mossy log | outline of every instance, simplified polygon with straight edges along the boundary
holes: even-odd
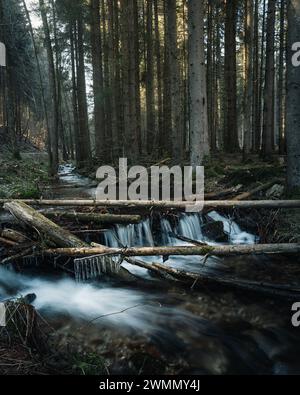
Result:
[[[57,255],[66,256],[85,256],[101,254],[108,254],[128,256],[184,256],[207,255],[220,256],[243,255],[281,254],[300,254],[300,243],[296,243],[294,244],[267,244],[245,245],[241,245],[193,246],[158,247],[140,247],[118,248],[111,248],[103,246],[90,248],[64,248],[43,250],[43,254],[53,256]]]
[[[57,218],[68,219],[84,223],[105,224],[136,224],[142,221],[141,216],[137,215],[121,215],[109,214],[91,213],[87,213],[60,211],[51,211],[53,212],[48,211],[43,213],[46,217],[53,219]]]
[[[65,200],[61,199],[57,200],[14,200],[14,202],[20,202],[35,206],[70,207],[95,207],[118,208],[125,208],[164,209],[171,209],[184,210],[190,206],[195,206],[195,202],[187,201],[165,201],[119,200]],[[197,205],[203,205],[203,209],[213,209],[228,208],[232,209],[236,208],[247,209],[253,208],[254,209],[300,209],[300,200],[252,200],[250,201],[246,200],[242,201],[236,200],[212,200],[210,201],[197,202]],[[0,204],[6,204],[12,201],[5,199],[0,200]]]
[[[150,263],[130,258],[126,258],[126,261],[131,264],[148,270],[160,276],[161,278],[165,278],[168,280],[172,279],[181,281],[185,283],[189,286],[200,286],[204,283],[206,284],[219,285],[233,289],[241,290],[259,293],[268,296],[292,299],[300,295],[300,288],[288,285],[275,284],[264,282],[260,282],[229,277],[213,275],[206,273],[198,273],[181,270],[171,267],[165,264],[155,263]],[[163,277],[161,275],[168,275],[168,277]]]
[[[68,231],[63,229],[40,213],[35,210],[23,202],[18,201],[13,201],[5,204],[4,207],[7,210],[17,219],[21,222],[25,224],[38,231],[45,239],[50,241],[59,247],[80,248],[85,248],[90,246]]]

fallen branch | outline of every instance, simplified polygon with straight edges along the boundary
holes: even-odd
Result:
[[[208,254],[216,256],[245,255],[278,254],[296,254],[300,253],[300,243],[293,244],[267,244],[245,245],[224,245],[210,246],[206,245],[202,246],[186,246],[164,247],[140,247],[118,248],[101,247],[85,248],[68,248],[48,249],[38,253],[39,255],[52,256],[60,255],[63,256],[84,256],[106,254],[129,256],[176,256],[180,255],[185,256],[206,255]]]
[[[282,179],[280,179],[276,178],[269,182],[259,186],[251,190],[240,194],[234,198],[232,199],[239,201],[248,199],[259,193],[264,191],[270,188],[275,184],[279,182],[282,182]]]
[[[18,244],[15,242],[2,237],[0,237],[0,244],[2,244],[13,247],[14,246]]]
[[[5,204],[4,207],[6,210],[10,211],[13,216],[23,223],[28,224],[31,228],[35,229],[49,240],[61,247],[76,247],[78,248],[83,247],[88,247],[88,244],[84,242],[66,230],[61,228],[56,224],[48,219],[40,213],[35,210],[24,203],[19,201],[14,201]]]
[[[13,241],[20,244],[30,241],[31,241],[28,237],[21,233],[12,229],[4,229],[1,233],[1,235],[2,237]]]
[[[40,200],[34,200],[15,200],[14,203],[24,203],[37,206],[48,206],[65,207],[69,206],[74,207],[102,207],[125,208],[137,208],[160,209],[173,209],[184,210],[189,206],[195,207],[195,202],[187,201],[165,201],[121,200]],[[300,200],[258,200],[250,201],[228,200],[223,201],[219,200],[211,201],[197,202],[197,205],[202,205],[204,209],[208,208],[212,209],[227,208],[251,208],[256,209],[260,208],[269,209],[281,209],[285,208],[290,209],[300,209]],[[12,201],[5,199],[0,199],[0,204],[6,204]]]
[[[43,214],[47,217],[52,218],[50,219],[57,218],[63,218],[70,219],[76,221],[85,223],[106,224],[136,224],[141,222],[141,216],[137,215],[120,215],[108,214],[90,213],[68,212],[57,212],[51,211],[53,212],[44,212]]]
[[[269,296],[282,297],[292,299],[300,295],[300,288],[287,285],[273,284],[262,282],[244,280],[228,277],[222,277],[205,273],[197,273],[180,270],[171,267],[164,264],[154,263],[150,264],[136,259],[126,258],[127,262],[133,265],[144,268],[157,274],[166,274],[174,278],[174,279],[189,283],[189,285],[204,283],[216,284],[236,289],[240,289],[254,292]]]
[[[63,247],[68,247],[67,250],[73,247],[75,250],[90,249],[89,245],[78,238],[66,230],[60,227],[35,210],[25,204],[25,203],[12,201],[13,202],[5,204],[5,209],[9,210],[17,219],[36,229],[56,244]],[[130,281],[136,280],[136,277],[129,272],[125,268],[121,268],[118,274],[123,280]],[[42,254],[29,253],[30,256],[37,256]],[[99,245],[99,249],[106,247]]]

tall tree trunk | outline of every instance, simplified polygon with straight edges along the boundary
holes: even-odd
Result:
[[[172,128],[171,132],[172,142],[172,155],[175,161],[177,161],[179,165],[183,158],[183,141],[184,134],[182,97],[181,90],[181,83],[178,45],[177,30],[177,17],[176,0],[167,0],[167,15],[168,21],[167,26],[168,54],[169,64],[171,96],[171,112]]]
[[[278,107],[277,116],[277,120],[279,136],[279,152],[281,155],[285,154],[286,150],[285,135],[284,131],[285,127],[285,113],[284,108],[285,96],[284,71],[285,65],[284,65],[286,49],[285,48],[285,27],[286,5],[286,0],[281,0],[280,11],[280,40],[279,55],[278,64],[279,62],[278,71],[278,92],[277,99]]]
[[[210,146],[212,151],[216,151],[216,134],[215,121],[216,111],[214,97],[215,99],[214,78],[214,45],[213,18],[213,14],[214,6],[213,2],[208,2],[207,23],[207,97],[208,119],[208,128],[209,132]]]
[[[111,139],[113,151],[113,158],[115,153],[115,148],[119,144],[118,131],[117,104],[117,98],[116,75],[116,61],[117,63],[115,28],[115,9],[113,1],[107,2],[108,10],[108,48],[109,72],[109,93],[110,99],[111,121]]]
[[[266,48],[266,63],[265,76],[264,99],[264,107],[263,130],[263,137],[262,154],[265,159],[269,159],[274,151],[274,110],[275,68],[274,53],[275,47],[274,43],[275,27],[276,0],[269,0],[268,5],[267,25]]]
[[[259,0],[255,0],[254,11],[254,21],[253,44],[253,96],[252,119],[252,126],[253,130],[252,137],[252,148],[253,152],[257,152],[259,148],[259,144],[256,143],[258,133],[260,129],[258,120],[259,106],[260,106],[259,99],[259,39]]]
[[[141,103],[140,80],[140,46],[139,33],[138,35],[139,29],[139,4],[137,0],[133,0],[133,11],[134,31],[136,32],[134,36],[134,47],[135,69],[135,99],[136,107],[135,105],[136,117],[137,138],[138,150],[138,154],[142,154],[142,143],[141,120]]]
[[[155,142],[157,147],[160,152],[160,147],[159,138],[163,133],[163,98],[162,93],[163,95],[162,80],[162,67],[161,44],[161,39],[159,24],[158,0],[154,0],[154,4],[155,34],[155,48],[156,62],[157,84],[157,91],[158,121],[158,125],[157,136],[155,136]]]
[[[293,189],[300,188],[300,153],[299,149],[300,145],[300,109],[299,105],[300,101],[300,67],[299,62],[300,56],[299,52],[300,48],[299,44],[295,48],[295,44],[300,42],[300,37],[299,33],[300,29],[300,4],[298,0],[288,0],[288,31],[287,44],[288,48],[287,69],[287,98],[286,121],[287,145],[288,161],[287,176],[288,186],[291,190]],[[298,56],[295,51],[296,49],[298,52]]]
[[[225,84],[225,118],[224,122],[225,126],[225,132],[224,147],[227,152],[237,152],[239,149],[239,144],[237,124],[237,85],[236,50],[236,34],[237,12],[237,0],[231,0],[226,2],[225,38],[225,78],[224,76]]]
[[[72,88],[72,98],[73,120],[73,124],[75,153],[76,163],[80,157],[79,150],[80,150],[79,145],[79,126],[78,107],[77,84],[77,74],[75,46],[76,36],[77,38],[76,29],[76,23],[72,20],[69,24],[70,45],[71,61]]]
[[[38,55],[38,50],[35,38],[32,24],[30,16],[25,0],[23,0],[23,5],[28,23],[29,23],[29,27],[33,46],[38,73],[41,92],[42,101],[44,113],[47,133],[47,140],[46,144],[47,148],[49,164],[49,169],[53,169],[53,159],[51,145],[51,133],[49,123],[49,119],[47,106],[46,102],[45,93],[41,68],[41,66]]]
[[[91,151],[89,131],[86,91],[85,64],[84,55],[83,32],[83,16],[81,11],[78,16],[77,22],[78,34],[77,40],[78,46],[78,68],[77,83],[78,105],[79,129],[79,156],[77,159],[79,167],[83,167],[89,164],[91,159]]]
[[[205,66],[204,41],[204,28],[203,24],[204,18],[204,3],[197,0],[188,0],[188,7],[189,44],[189,49],[188,53],[189,59],[189,107],[190,113],[189,117],[190,129],[190,159],[191,165],[196,166],[202,165],[205,158],[209,153],[207,113],[206,71]]]
[[[163,132],[160,136],[159,140],[160,144],[160,155],[167,154],[171,154],[172,150],[171,145],[171,138],[172,120],[171,109],[171,91],[170,68],[170,55],[168,35],[168,20],[167,11],[168,5],[166,0],[163,4],[164,8],[164,53],[163,76]]]
[[[139,128],[137,114],[137,72],[136,68],[137,64],[136,59],[135,41],[136,33],[136,23],[133,23],[134,19],[134,2],[137,0],[124,0],[121,2],[122,24],[122,66],[123,86],[124,104],[124,129],[125,127],[124,138],[125,154],[134,162],[137,160],[139,152],[139,148],[138,144],[140,131]]]
[[[245,75],[244,98],[244,147],[243,145],[244,159],[250,153],[252,142],[252,121],[253,87],[253,0],[245,0],[245,66]]]
[[[146,76],[146,105],[147,127],[146,137],[147,139],[147,150],[149,154],[153,152],[154,145],[155,139],[155,125],[154,102],[154,67],[153,56],[154,52],[153,47],[153,3],[152,5],[153,0],[146,0],[147,5],[146,28],[147,63]]]
[[[42,19],[45,38],[45,44],[47,53],[49,76],[49,82],[51,103],[53,106],[53,114],[51,130],[51,136],[50,143],[51,141],[52,163],[52,167],[50,170],[51,175],[57,175],[59,161],[58,148],[58,100],[57,96],[56,83],[55,66],[52,46],[46,8],[44,0],[39,0],[40,10]]]
[[[95,142],[95,149],[97,157],[103,158],[105,151],[104,115],[104,94],[103,77],[102,54],[102,40],[100,26],[100,4],[99,0],[91,0],[91,44],[92,56],[93,78],[94,109]]]

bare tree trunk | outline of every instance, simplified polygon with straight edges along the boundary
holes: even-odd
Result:
[[[137,0],[125,0],[121,1],[122,7],[121,11],[122,13],[122,62],[123,68],[122,72],[123,78],[123,94],[125,99],[124,102],[124,125],[125,129],[124,138],[125,152],[128,158],[130,158],[133,162],[136,161],[139,153],[139,148],[138,144],[140,131],[137,121],[137,72],[136,68],[137,64],[136,59],[135,43],[136,35],[135,29],[136,27],[136,23],[134,23],[134,2]]]
[[[297,62],[295,64],[295,44],[300,42],[299,34],[300,24],[300,4],[298,0],[288,0],[288,31],[287,44],[288,48],[287,67],[287,97],[286,120],[287,144],[288,162],[287,179],[289,188],[292,190],[300,187],[300,156],[299,152],[300,142],[300,109],[299,105],[300,101],[300,76],[299,53],[299,45],[297,46],[298,52],[298,56],[296,55]]]
[[[42,19],[45,38],[45,44],[47,53],[49,74],[49,80],[51,103],[53,106],[53,121],[51,129],[51,136],[50,143],[51,141],[52,163],[52,167],[50,171],[52,175],[57,175],[59,161],[58,148],[58,104],[56,86],[56,80],[54,59],[52,46],[49,27],[47,15],[46,8],[44,0],[39,0],[40,10]]]
[[[252,125],[253,83],[253,0],[245,0],[245,75],[244,98],[244,147],[243,145],[244,160],[250,152],[252,143]]]
[[[268,5],[267,27],[266,48],[266,63],[265,76],[264,99],[264,110],[263,133],[263,137],[262,154],[265,159],[269,159],[274,151],[274,105],[275,73],[274,50],[275,19],[276,4],[276,0],[269,0]]]
[[[92,55],[93,77],[94,110],[95,141],[95,146],[96,156],[101,158],[104,154],[105,144],[104,119],[104,92],[103,77],[102,54],[102,40],[100,26],[100,4],[99,0],[91,0],[91,43]]]
[[[189,28],[189,49],[188,53],[189,59],[189,106],[190,114],[189,118],[190,128],[190,161],[193,166],[197,166],[202,165],[205,158],[209,153],[207,110],[206,72],[205,67],[204,42],[204,28],[203,24],[204,16],[204,7],[203,3],[196,0],[189,0],[188,4],[189,8],[188,20]]]
[[[82,12],[80,12],[77,19],[78,35],[77,39],[78,45],[78,68],[77,83],[78,105],[79,129],[79,156],[77,159],[79,167],[83,167],[89,163],[91,159],[91,151],[89,131],[88,122],[88,118],[86,92],[85,64],[84,56],[83,33],[83,27]]]
[[[113,148],[117,147],[119,141],[118,136],[118,126],[117,107],[116,70],[116,64],[117,60],[116,58],[117,54],[116,53],[115,20],[115,9],[113,1],[107,2],[108,10],[108,31],[107,35],[108,43],[108,59],[109,63],[108,67],[109,71],[109,95],[110,99],[111,123],[111,142]],[[113,152],[114,157],[115,152]]]
[[[170,76],[171,98],[171,112],[172,128],[171,132],[172,140],[172,155],[174,159],[179,164],[181,163],[183,156],[183,138],[184,134],[183,132],[184,128],[183,121],[183,107],[181,91],[181,84],[178,46],[177,27],[177,17],[176,0],[167,0],[167,17],[168,21],[167,26],[167,37],[168,43],[167,47],[168,51],[169,68]]]
[[[237,0],[231,0],[226,2],[225,40],[225,113],[225,132],[224,147],[227,152],[237,152],[239,149],[239,145],[237,123],[237,82],[236,59],[236,33],[237,11]]]
[[[79,130],[78,107],[77,83],[77,77],[76,56],[75,51],[76,29],[76,25],[73,20],[69,23],[70,46],[71,59],[72,89],[72,100],[73,118],[73,122],[75,153],[76,162],[79,157]]]
[[[155,48],[156,62],[157,84],[157,90],[158,122],[158,127],[157,134],[155,137],[156,148],[157,146],[159,152],[161,148],[159,141],[160,136],[164,133],[163,130],[163,99],[162,76],[162,67],[161,44],[161,38],[159,24],[158,0],[154,0],[154,4],[155,34]]]
[[[147,150],[149,154],[153,152],[156,132],[155,131],[155,125],[154,102],[154,67],[153,56],[154,52],[153,47],[153,8],[152,0],[146,0],[147,5],[146,26],[146,36],[147,58],[146,83],[146,105],[147,127],[146,137],[147,139]]]
[[[36,42],[34,35],[32,24],[30,16],[25,0],[23,0],[23,5],[28,22],[32,41],[34,50],[38,73],[42,99],[44,113],[47,132],[47,144],[46,142],[49,161],[49,168],[53,170],[53,160],[51,142],[51,132],[49,124],[49,120],[47,107],[44,88],[43,83],[43,79],[42,74],[41,67],[38,55],[38,50]]]
[[[280,13],[280,40],[279,57],[278,64],[279,62],[278,73],[278,93],[277,98],[278,108],[277,119],[279,135],[279,153],[283,155],[286,151],[285,130],[285,112],[284,108],[286,91],[285,93],[284,75],[285,65],[284,65],[286,49],[285,36],[285,27],[286,5],[286,0],[281,0]]]
[[[258,133],[260,129],[258,120],[259,106],[260,105],[259,98],[259,60],[260,62],[259,55],[259,0],[255,0],[254,11],[254,22],[253,45],[253,98],[252,121],[252,126],[253,130],[252,137],[252,151],[257,152],[259,148],[259,144],[256,143]]]
[[[170,68],[170,52],[169,48],[170,44],[168,38],[168,20],[167,11],[168,5],[166,0],[163,5],[164,5],[164,55],[163,78],[163,132],[160,136],[159,140],[160,144],[160,155],[165,154],[171,154],[172,149],[171,148],[172,113],[171,112],[171,91]]]

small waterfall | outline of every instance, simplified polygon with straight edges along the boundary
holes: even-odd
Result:
[[[148,219],[138,224],[120,225],[116,225],[114,229],[109,231],[105,232],[104,236],[105,244],[111,247],[120,247],[124,246],[128,247],[141,246],[154,246],[154,242],[153,238],[152,231],[149,218]]]
[[[174,245],[179,244],[177,239],[171,235],[174,231],[173,230],[171,224],[169,220],[165,218],[162,218],[160,222],[161,235],[161,239],[162,245],[166,246],[170,245]]]
[[[190,239],[200,241],[204,241],[205,237],[204,239],[201,228],[202,224],[202,219],[199,214],[183,214],[180,219],[178,225],[178,233],[181,235]]]
[[[212,212],[207,215],[214,221],[222,221],[224,226],[224,231],[229,234],[231,244],[253,244],[257,242],[257,238],[253,235],[244,231],[242,231],[238,225],[230,218],[221,215],[215,211]]]
[[[173,236],[174,233],[180,235],[189,239],[207,243],[213,245],[218,243],[214,240],[210,239],[203,234],[202,229],[204,222],[202,215],[195,212],[195,214],[182,214],[179,218],[178,224],[174,227],[168,218],[164,217],[160,218],[160,234],[155,244],[150,220],[148,219],[138,224],[122,225],[115,226],[114,229],[108,230],[104,235],[104,240],[105,244],[111,247],[121,247],[150,246],[159,245],[164,246],[191,245],[189,242],[181,240]],[[207,215],[213,221],[221,221],[224,226],[224,232],[228,234],[230,243],[235,244],[246,244],[255,243],[257,240],[255,236],[241,230],[237,224],[229,218],[221,215],[216,212],[212,212]],[[176,262],[179,268],[185,266],[189,269],[192,262],[198,263],[200,258],[190,257],[187,259],[183,257],[171,259],[172,263]],[[148,261],[153,261],[153,257],[144,258],[142,258]],[[161,258],[155,257],[156,260]]]

